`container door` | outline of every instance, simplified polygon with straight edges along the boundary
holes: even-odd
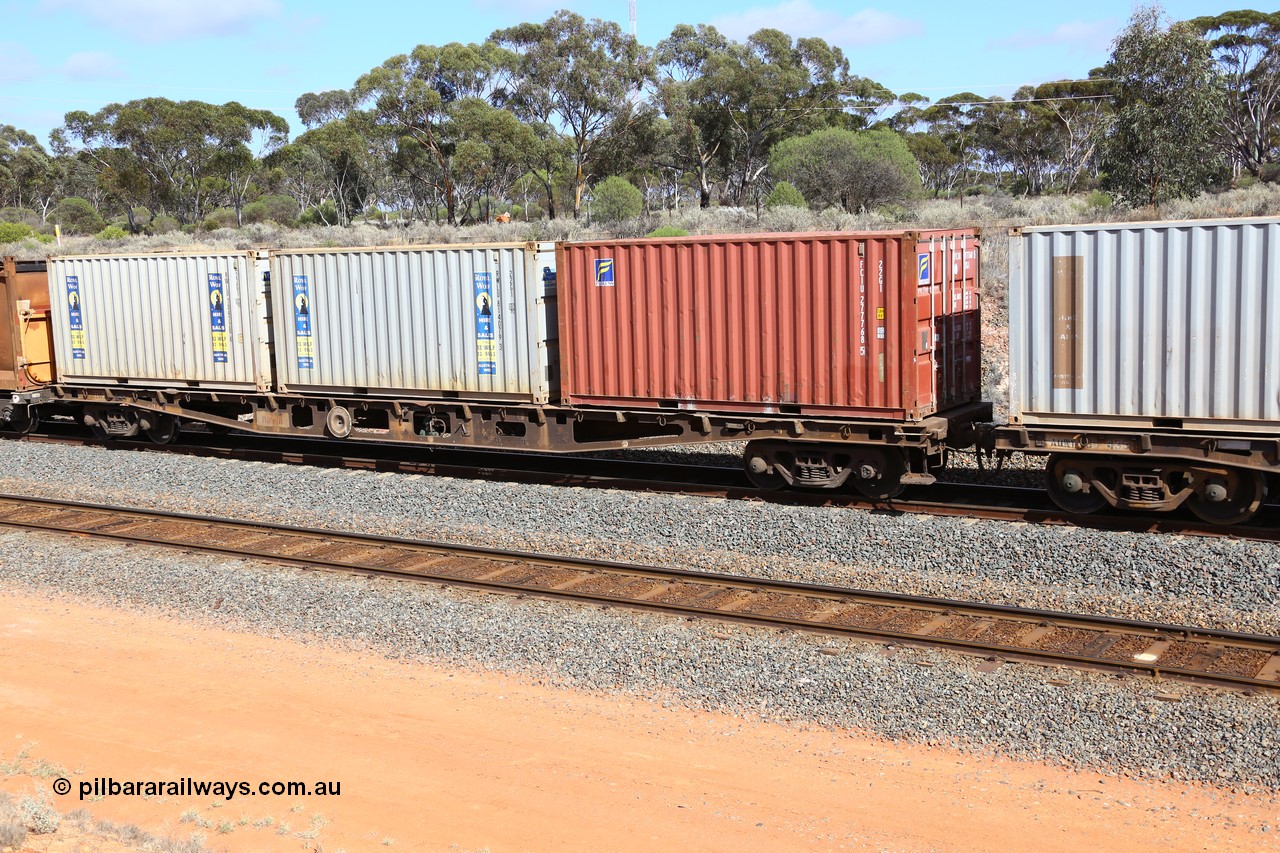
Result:
[[[939,407],[938,389],[940,380],[936,356],[942,333],[943,302],[939,274],[942,249],[935,240],[916,244],[915,264],[907,269],[904,289],[914,284],[916,291],[915,333],[913,342],[915,378],[915,400],[906,402],[920,412],[931,413]]]
[[[4,311],[0,317],[4,349],[0,356],[0,380],[6,390],[26,391],[48,384],[53,380],[52,331],[49,321],[50,311],[46,271],[44,261],[19,261],[7,257],[3,266]]]
[[[938,235],[917,243],[917,387],[921,393],[916,405],[922,410],[941,410],[976,399],[980,394],[981,381],[978,240],[971,235]]]

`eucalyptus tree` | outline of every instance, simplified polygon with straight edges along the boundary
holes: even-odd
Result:
[[[921,184],[919,165],[901,135],[886,127],[860,131],[831,127],[783,140],[774,147],[770,156],[770,173],[789,182],[811,203],[819,207],[838,205],[848,212],[862,212],[885,204],[905,202],[918,193]]]
[[[219,142],[213,163],[221,178],[225,177],[227,198],[236,215],[237,226],[243,225],[243,209],[250,196],[255,194],[255,180],[261,176],[265,157],[287,144],[289,133],[288,123],[281,117],[267,111],[250,110],[234,102],[225,105],[215,116],[218,131],[215,135]]]
[[[430,184],[445,207],[448,223],[457,224],[460,203],[464,209],[478,191],[473,175],[467,173],[475,171],[479,147],[489,144],[485,139],[468,136],[469,130],[487,124],[492,128],[511,129],[500,117],[489,115],[499,70],[510,62],[506,51],[494,44],[450,44],[442,46],[420,45],[409,54],[394,56],[360,78],[351,93],[356,104],[371,103],[372,118],[399,140],[418,149],[421,159],[408,154],[398,160],[413,179]]]
[[[1056,130],[1059,162],[1057,170],[1065,193],[1075,192],[1085,178],[1097,178],[1100,147],[1114,121],[1113,88],[1110,81],[1098,78],[1099,71],[1086,80],[1046,82],[1035,87],[1030,93],[1041,105],[1041,116],[1051,117],[1050,125]]]
[[[730,42],[710,25],[693,26],[681,24],[656,47],[654,71],[655,81],[654,102],[668,122],[670,144],[660,161],[661,165],[679,174],[691,173],[697,182],[700,207],[710,207],[717,154],[722,146],[730,144],[728,137],[732,126],[729,113],[703,74],[711,57],[728,51]]]
[[[1113,46],[1112,56],[1103,73],[1114,81],[1116,93],[1116,120],[1105,145],[1104,186],[1116,193],[1123,204],[1157,206],[1166,200],[1198,193],[1224,174],[1226,163],[1214,143],[1226,113],[1220,73],[1207,45],[1194,26],[1184,23],[1166,24],[1159,7],[1139,8]]]
[[[221,106],[198,101],[177,102],[162,98],[145,98],[121,104],[111,104],[94,113],[75,111],[66,114],[63,125],[53,132],[55,149],[67,152],[82,150],[93,160],[104,183],[125,203],[131,228],[137,230],[132,207],[145,204],[153,218],[160,209],[169,210],[182,222],[194,222],[203,216],[214,182],[243,172],[239,146],[246,146],[257,137],[263,137],[268,148],[281,146],[287,136],[287,125],[282,118],[266,110],[252,110],[233,102]]]
[[[540,167],[554,158],[559,143],[550,129],[564,134],[572,158],[575,219],[580,213],[584,193],[600,151],[625,131],[636,115],[643,87],[650,76],[650,53],[615,23],[595,19],[589,20],[563,9],[541,24],[527,23],[493,32],[489,41],[513,52],[509,85],[502,95],[502,101],[528,122],[541,126],[542,153]],[[548,168],[548,201],[550,206],[552,169]]]
[[[851,123],[859,127],[894,99],[892,93],[875,82],[851,74],[844,54],[818,37],[795,40],[777,29],[763,29],[750,36],[746,43],[730,42],[725,48],[706,51],[695,93],[701,105],[714,105],[715,121],[725,121],[717,156],[726,174],[731,196],[740,204],[750,198],[760,176],[767,169],[769,151],[779,140],[824,126]],[[854,110],[853,117],[845,116],[846,110]]]
[[[1194,19],[1187,23],[1209,40],[1209,46],[1220,70],[1226,91],[1225,120],[1221,126],[1223,140],[1233,159],[1254,176],[1261,175],[1263,166],[1276,162],[1280,114],[1280,12],[1265,13],[1248,10],[1238,10]]]
[[[906,134],[907,143],[920,164],[922,183],[936,193],[953,191],[957,186],[966,187],[978,164],[978,111],[986,99],[972,92],[963,92],[949,96],[931,104],[924,97],[914,93],[902,96],[906,106],[892,119],[890,126]]]
[[[56,164],[33,134],[10,125],[0,125],[0,205],[21,208],[41,206],[47,210],[50,190],[55,184]]]
[[[1038,195],[1043,192],[1062,159],[1062,147],[1053,112],[1034,97],[1034,87],[1025,86],[1018,89],[1010,100],[994,97],[978,108],[976,126],[978,145],[987,156],[988,166],[999,172],[1010,172],[1026,194]]]

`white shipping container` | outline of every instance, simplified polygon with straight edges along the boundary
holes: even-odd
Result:
[[[545,403],[556,390],[555,245],[516,242],[510,244],[317,250],[287,250],[271,252],[271,283],[277,376],[282,393],[335,393],[411,397],[459,397]]]
[[[1280,218],[1057,226],[1014,229],[1010,242],[1010,422],[1017,424],[1064,424],[1280,432]]]
[[[261,391],[269,390],[271,379],[264,269],[250,252],[102,256],[71,256],[50,258],[48,268],[57,370],[60,382],[129,387]]]

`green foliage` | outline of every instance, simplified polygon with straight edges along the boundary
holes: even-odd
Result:
[[[244,207],[242,214],[245,223],[260,223],[268,221],[287,226],[293,224],[298,217],[300,210],[298,203],[292,197],[284,195],[267,195]]]
[[[1085,205],[1087,209],[1097,211],[1107,211],[1113,208],[1114,201],[1113,197],[1109,194],[1105,192],[1095,190],[1089,193],[1085,198]]]
[[[611,176],[600,182],[592,191],[592,214],[596,219],[606,222],[617,222],[639,216],[643,210],[643,193],[626,179],[616,176]]]
[[[885,87],[851,73],[849,62],[841,50],[816,37],[794,39],[779,29],[765,28],[751,34],[743,44],[727,39],[713,27],[680,25],[657,47],[657,104],[671,123],[674,158],[698,178],[701,206],[710,205],[710,169],[716,168],[726,180],[732,201],[740,205],[750,201],[771,148],[787,138],[838,122],[860,128],[874,109],[893,101],[893,94]],[[846,116],[842,107],[854,108]]]
[[[105,224],[102,218],[90,202],[85,199],[77,197],[69,197],[59,202],[50,213],[50,220],[60,224],[64,232],[70,234],[92,234],[102,229]]]
[[[888,128],[882,127],[867,131],[853,131],[837,128],[819,130],[802,137],[791,137],[775,146],[770,157],[770,165],[775,175],[792,183],[809,202],[821,206],[839,206],[849,212],[862,212],[884,204],[904,202],[918,193],[920,188],[919,165],[901,136]]]
[[[320,205],[311,207],[302,213],[298,220],[300,225],[335,225],[340,223],[338,210],[336,204],[330,200],[326,200]]]
[[[19,223],[29,225],[34,227],[39,225],[41,221],[39,215],[32,210],[24,208],[8,207],[0,208],[0,222]]]
[[[176,218],[164,215],[160,215],[150,222],[149,229],[150,233],[157,234],[163,234],[178,230],[182,227]]]
[[[803,208],[807,207],[807,202],[804,196],[794,185],[787,181],[779,181],[765,199],[764,205],[768,210],[780,207],[798,207]]]
[[[624,33],[618,23],[597,19],[587,20],[572,11],[560,10],[543,24],[527,23],[492,33],[490,41],[508,50],[509,67],[513,72],[509,103],[525,121],[548,127],[558,123],[565,129],[567,140],[559,141],[548,135],[540,136],[532,151],[537,167],[549,170],[567,147],[573,160],[574,213],[577,217],[587,182],[589,164],[593,164],[607,146],[628,128],[635,115],[638,96],[650,75],[650,52]]]
[[[1225,100],[1209,47],[1192,26],[1182,24],[1164,25],[1159,7],[1139,8],[1118,40],[1104,74],[1115,81],[1117,110],[1115,128],[1105,143],[1103,188],[1112,191],[1118,201],[1128,206],[1156,206],[1175,198],[1188,197],[1202,191],[1224,175],[1226,162],[1215,145],[1216,129],[1223,125]]]
[[[117,225],[108,225],[96,234],[96,239],[101,240],[118,240],[126,238],[129,233]]]
[[[0,222],[0,244],[16,242],[32,235],[33,233],[30,227],[22,223],[6,222]]]
[[[81,110],[65,114],[64,125],[53,132],[55,150],[69,147],[76,141],[89,153],[100,184],[128,206],[144,205],[153,210],[166,209],[185,222],[197,221],[204,216],[211,180],[216,180],[231,203],[241,200],[260,164],[260,155],[279,149],[287,138],[288,126],[284,119],[268,111],[249,109],[236,102],[218,105],[197,101],[175,101],[154,97],[109,105],[92,114]],[[262,148],[257,154],[248,147],[253,142]]]
[[[204,221],[205,230],[212,230],[215,228],[234,228],[238,227],[237,217],[234,209],[227,207],[220,207],[210,212]],[[208,227],[209,223],[213,223],[213,228]]]
[[[1280,12],[1263,13],[1251,10],[1237,10],[1190,20],[1187,24],[1206,38],[1221,75],[1221,84],[1225,92],[1225,121],[1219,138],[1224,148],[1255,177],[1260,177],[1263,168],[1275,161],[1280,138]]]
[[[650,238],[667,238],[684,237],[689,236],[689,232],[685,229],[669,225],[665,226],[661,226],[649,232],[646,236]]]

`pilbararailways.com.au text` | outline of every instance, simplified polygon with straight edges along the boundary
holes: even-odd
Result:
[[[229,801],[238,796],[340,796],[341,782],[322,780],[311,783],[296,781],[266,781],[255,783],[244,781],[220,781],[196,780],[190,777],[170,781],[148,780],[134,780],[118,781],[111,777],[99,777],[78,782],[79,799],[125,796],[151,797],[156,796],[208,796],[219,797]],[[70,793],[72,785],[68,779],[60,778],[53,782],[53,790],[61,796]]]

